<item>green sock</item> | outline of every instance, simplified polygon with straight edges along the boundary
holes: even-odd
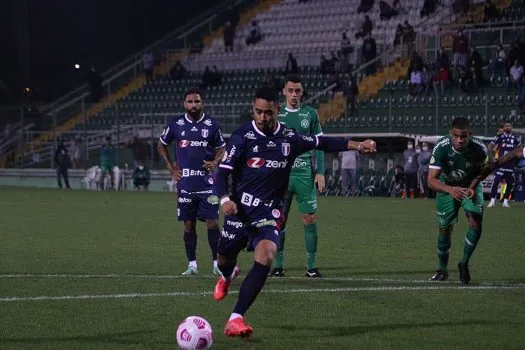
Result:
[[[275,265],[276,268],[283,268],[284,252],[284,246],[286,233],[286,229],[284,229],[279,232],[279,244]]]
[[[318,236],[316,223],[304,225],[305,233],[305,243],[307,254],[307,269],[316,268],[316,256],[317,244]]]
[[[479,241],[481,235],[481,231],[477,231],[472,229],[473,228],[469,228],[465,237],[465,241],[463,257],[461,261],[464,264],[468,264],[469,261]]]
[[[437,252],[439,260],[439,269],[442,270],[447,271],[448,269],[449,253],[451,245],[451,239],[450,235],[444,235],[438,234]]]

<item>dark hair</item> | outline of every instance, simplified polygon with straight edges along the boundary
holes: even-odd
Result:
[[[452,124],[452,128],[455,129],[464,130],[469,128],[470,126],[468,119],[464,117],[457,117],[453,120]]]
[[[285,85],[287,82],[298,83],[302,83],[302,81],[299,75],[295,74],[290,74],[286,76]]]
[[[512,126],[512,121],[508,120],[505,120],[502,126],[503,128],[505,124],[511,124]]]
[[[203,97],[202,93],[200,89],[196,87],[192,87],[194,88],[189,88],[184,94],[184,100],[185,100],[187,96],[193,94],[198,94],[202,99]]]
[[[254,99],[262,99],[267,101],[276,103],[278,102],[278,98],[276,92],[272,87],[264,86],[259,88],[258,88],[255,93]]]

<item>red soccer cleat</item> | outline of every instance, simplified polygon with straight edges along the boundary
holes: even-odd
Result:
[[[224,334],[230,337],[249,337],[253,332],[253,330],[251,326],[245,324],[244,321],[243,317],[238,317],[236,318],[228,321],[226,325],[224,330]]]
[[[231,282],[235,277],[237,277],[240,272],[240,268],[236,265],[229,279],[224,278],[224,276],[221,276],[218,281],[215,287],[213,296],[216,301],[220,301],[224,299],[227,295],[228,293],[228,289]]]

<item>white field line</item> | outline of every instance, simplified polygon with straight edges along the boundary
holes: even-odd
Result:
[[[290,294],[313,293],[323,293],[376,292],[390,291],[394,292],[399,291],[424,291],[453,290],[496,290],[525,289],[525,284],[515,284],[517,285],[497,286],[445,286],[388,286],[366,287],[344,288],[315,288],[283,289],[267,289],[262,291],[263,293],[274,294]],[[0,297],[0,302],[15,302],[38,301],[52,301],[96,299],[123,299],[140,298],[163,297],[191,297],[195,296],[199,297],[212,295],[212,291],[202,292],[187,292],[177,291],[179,292],[157,293],[134,293],[112,294],[98,294],[70,295],[56,296]],[[230,291],[229,294],[238,294],[238,291]]]
[[[0,279],[217,279],[217,276],[209,275],[186,276],[178,275],[133,274],[46,274],[0,274]],[[268,281],[287,281],[291,280],[310,281],[313,283],[322,283],[322,281],[348,281],[365,282],[394,283],[410,284],[425,283],[434,284],[438,282],[428,280],[379,278],[369,277],[325,277],[317,279],[307,279],[306,277],[292,276],[286,276],[275,278],[269,278]],[[487,282],[482,282],[476,283],[476,285],[501,286],[514,285],[517,283],[507,281]],[[451,280],[438,283],[442,284],[456,284],[460,282]]]

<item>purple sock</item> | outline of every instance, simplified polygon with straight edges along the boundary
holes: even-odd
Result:
[[[238,300],[234,308],[233,312],[242,315],[244,315],[254,301],[264,285],[268,275],[270,271],[270,267],[261,264],[255,261],[252,269],[248,273],[243,282],[240,288]]]
[[[196,232],[184,232],[184,242],[188,261],[195,261],[196,259],[197,236]]]
[[[236,265],[236,262],[228,262],[227,264],[223,265],[218,265],[219,270],[226,279],[229,279],[230,275],[231,276]]]
[[[213,227],[215,228],[208,229],[208,240],[212,255],[213,260],[217,260],[217,252],[218,244],[220,236],[220,232],[218,227]]]

